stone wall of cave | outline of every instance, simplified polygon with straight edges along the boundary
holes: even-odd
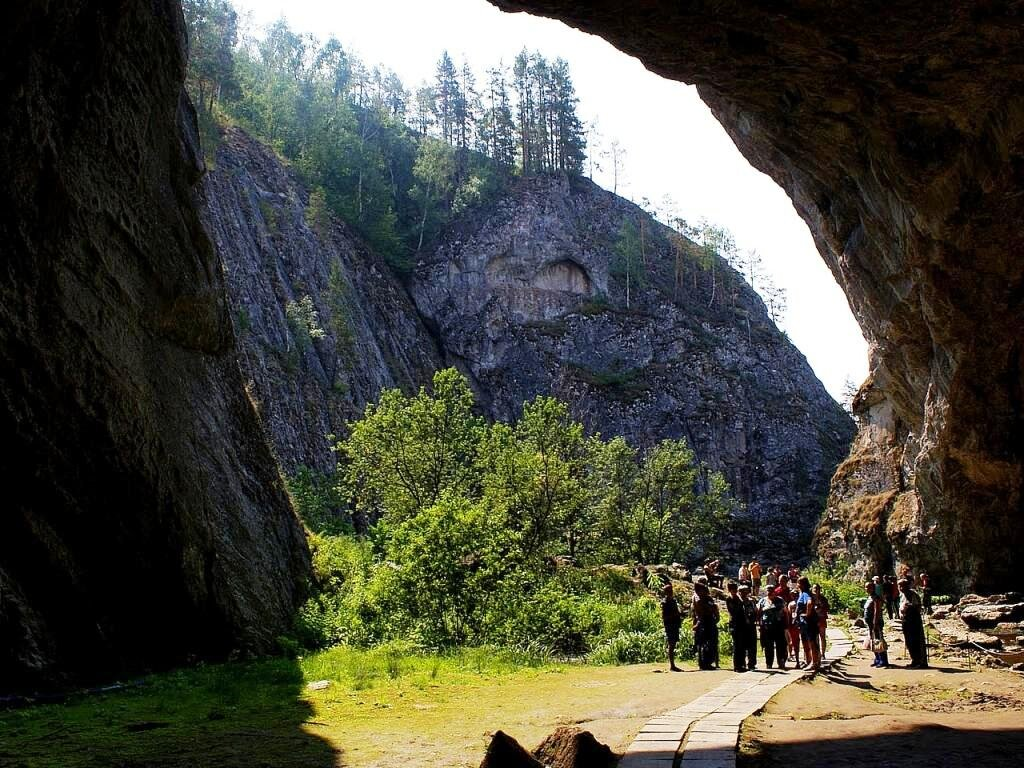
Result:
[[[651,0],[627,5],[606,0],[583,4],[562,0],[491,0],[499,8],[547,15],[604,38],[660,75],[693,84],[751,163],[773,177],[787,191],[849,301],[872,347],[871,397],[891,404],[894,443],[877,447],[888,459],[892,495],[904,498],[898,524],[887,527],[885,558],[932,570],[953,588],[1023,586],[1014,559],[1024,543],[1024,332],[1024,227],[1024,57],[1024,2],[947,3],[893,2],[816,3],[803,0],[727,2]],[[857,533],[839,507],[857,497],[845,484],[832,498],[821,541],[844,542],[861,558]]]

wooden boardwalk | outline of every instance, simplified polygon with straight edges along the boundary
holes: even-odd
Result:
[[[626,751],[618,768],[671,768],[675,765],[685,768],[735,768],[739,732],[743,720],[761,710],[774,695],[787,686],[812,674],[812,670],[790,668],[785,671],[760,669],[735,675],[711,691],[676,709],[653,718],[646,724]],[[825,670],[852,650],[852,641],[842,630],[830,628],[826,631],[831,645],[821,663]]]

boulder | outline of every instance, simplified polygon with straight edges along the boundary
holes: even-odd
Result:
[[[970,604],[960,610],[960,619],[971,629],[991,629],[1004,622],[1019,621],[1024,618],[1024,603],[1002,604],[985,603],[981,604]]]
[[[608,746],[601,743],[588,731],[572,727],[562,727],[553,732],[534,751],[534,756],[549,768],[608,768],[614,765],[616,758]]]
[[[537,760],[511,736],[500,730],[495,732],[489,744],[480,768],[544,768],[543,764]]]

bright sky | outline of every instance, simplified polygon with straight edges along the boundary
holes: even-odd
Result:
[[[694,87],[661,78],[599,38],[572,29],[559,22],[520,14],[504,14],[482,0],[232,0],[239,12],[249,11],[257,29],[284,16],[295,31],[312,33],[322,39],[334,35],[369,66],[380,64],[395,70],[410,91],[432,75],[441,51],[446,48],[458,66],[464,56],[484,82],[483,70],[502,60],[509,65],[524,45],[552,59],[559,56],[567,60],[580,101],[579,115],[588,122],[596,118],[604,144],[616,138],[626,151],[624,178],[619,178],[618,193],[639,202],[645,196],[658,206],[667,194],[674,199],[679,214],[693,224],[703,217],[732,231],[740,250],[756,249],[776,283],[787,290],[789,307],[782,325],[834,398],[840,399],[847,378],[859,385],[867,374],[867,347],[844,296],[818,254],[808,230],[784,192],[771,179],[750,166],[698,96]],[[594,180],[611,189],[611,176],[606,168]]]

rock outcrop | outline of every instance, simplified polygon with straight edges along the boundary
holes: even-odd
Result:
[[[547,177],[518,180],[508,195],[457,223],[436,252],[419,263],[410,286],[417,306],[435,332],[447,359],[469,375],[492,417],[504,420],[516,419],[524,401],[548,392],[564,400],[589,431],[626,436],[641,448],[664,438],[685,437],[701,460],[724,472],[758,528],[758,539],[778,557],[803,554],[827,493],[828,479],[853,438],[853,424],[815,378],[805,359],[772,323],[759,297],[732,268],[660,225],[634,205],[582,179]],[[620,247],[624,223],[642,237],[628,302]]]
[[[1024,115],[1021,2],[926,4],[918,1],[842,4],[771,2],[678,3],[661,0],[628,7],[606,0],[583,4],[561,0],[490,0],[501,8],[550,15],[606,39],[662,76],[693,83],[747,158],[786,189],[847,297],[872,347],[873,396],[889,402],[893,430],[866,429],[886,440],[874,453],[898,455],[891,491],[905,499],[895,528],[886,523],[889,556],[942,575],[951,585],[983,588],[1022,584],[1022,570],[1014,565],[1024,542],[1024,340],[1024,261],[1018,257],[1024,244]],[[844,538],[854,560],[869,559],[854,525],[842,523],[823,542]],[[864,453],[871,436],[865,435],[854,450]],[[845,513],[833,504],[833,519]]]
[[[290,475],[302,465],[325,473],[334,470],[335,461],[328,434],[344,434],[346,422],[360,416],[366,404],[376,400],[383,389],[397,387],[409,392],[430,381],[432,373],[442,366],[436,343],[422,323],[405,290],[381,258],[368,250],[342,223],[324,214],[320,221],[312,221],[308,192],[274,153],[238,129],[226,129],[217,148],[215,164],[203,182],[202,217],[223,264],[239,348],[240,365],[283,470]]]
[[[10,7],[0,40],[5,56],[0,85],[0,161],[6,177],[0,195],[0,239],[4,246],[4,267],[0,273],[0,432],[5,440],[0,476],[4,499],[0,520],[0,691],[135,672],[200,656],[267,650],[288,625],[302,588],[309,555],[238,369],[220,265],[196,214],[192,193],[202,171],[193,112],[182,91],[185,57],[180,7],[170,0],[141,3],[26,2]]]

